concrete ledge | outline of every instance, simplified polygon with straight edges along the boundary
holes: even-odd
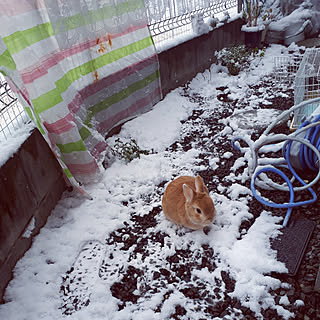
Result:
[[[38,129],[34,129],[29,137],[22,145],[19,149],[0,169],[0,276],[0,293],[1,301],[5,288],[12,276],[12,270],[18,260],[21,258],[31,245],[33,236],[39,233],[40,229],[45,223],[50,213],[57,203],[67,186],[63,175],[63,171],[55,157],[44,139]],[[25,234],[26,229],[30,224],[29,234]]]

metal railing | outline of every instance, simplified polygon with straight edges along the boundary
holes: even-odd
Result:
[[[6,140],[10,137],[13,136],[16,131],[27,123],[30,119],[22,105],[18,101],[16,96],[14,95],[7,82],[0,76],[0,142]]]
[[[238,8],[238,4],[239,0],[145,0],[149,29],[155,43],[156,43],[176,37],[175,36],[192,30],[191,21],[191,16],[198,14],[202,14],[204,18],[212,17],[215,14],[221,13],[233,8]]]

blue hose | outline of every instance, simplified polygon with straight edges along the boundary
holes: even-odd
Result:
[[[289,179],[283,172],[278,169],[272,167],[268,167],[266,168],[260,169],[260,170],[256,172],[251,181],[251,185],[250,186],[253,194],[256,199],[261,203],[267,206],[269,206],[275,208],[288,208],[287,213],[282,226],[286,226],[291,214],[292,210],[292,208],[297,204],[294,204],[294,193],[292,184]],[[287,184],[289,188],[290,195],[290,199],[288,204],[279,204],[272,202],[268,201],[261,197],[257,194],[255,186],[255,182],[257,178],[260,174],[266,172],[264,173],[271,172],[272,172],[277,174],[283,178]]]
[[[264,205],[275,208],[288,208],[285,218],[283,222],[283,226],[286,227],[288,222],[291,215],[292,209],[299,206],[308,205],[315,202],[317,198],[316,194],[312,188],[308,188],[308,189],[312,196],[312,199],[298,202],[294,202],[294,193],[293,186],[290,180],[283,172],[276,168],[271,167],[267,167],[261,169],[256,172],[251,180],[251,185],[250,183],[251,190],[254,196],[258,201]],[[288,186],[290,194],[290,198],[288,203],[282,204],[275,203],[267,200],[258,195],[255,186],[255,182],[258,177],[261,173],[266,173],[268,172],[272,172],[277,174],[283,178]],[[297,175],[296,178],[304,185],[306,185],[304,181]]]
[[[264,205],[275,208],[286,208],[287,212],[282,225],[286,227],[290,218],[293,207],[308,205],[315,202],[317,198],[316,194],[311,187],[320,179],[320,170],[319,166],[320,158],[320,114],[309,121],[305,121],[297,130],[295,133],[289,135],[279,134],[268,134],[278,122],[292,111],[307,104],[304,102],[299,105],[293,107],[282,114],[267,128],[259,139],[255,142],[241,137],[236,137],[231,141],[234,148],[242,152],[250,150],[252,158],[251,165],[249,169],[249,174],[251,174],[251,181],[250,185],[253,196]],[[287,168],[291,171],[293,178],[290,180],[282,171],[278,169],[276,161],[268,163],[269,166],[258,169],[259,162],[258,155],[261,148],[269,144],[274,145],[279,142],[283,143],[282,152]],[[260,186],[269,189],[276,189],[284,191],[288,191],[290,195],[288,203],[279,204],[268,200],[257,194],[256,186],[259,181]],[[290,159],[290,152],[293,142],[300,143],[300,146],[298,158],[299,162],[299,169],[308,170],[318,173],[314,179],[307,184],[297,173]],[[304,201],[294,202],[295,191],[308,190],[311,195],[311,199]],[[266,174],[271,172],[278,175],[285,181],[286,186],[274,183],[269,177],[262,179],[261,174]],[[242,148],[235,143],[243,140],[247,144],[248,148]],[[301,187],[293,187],[293,181],[298,180]],[[310,102],[320,102],[319,98],[307,101]],[[303,132],[305,138],[300,138]]]

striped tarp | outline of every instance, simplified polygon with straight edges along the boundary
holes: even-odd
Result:
[[[158,60],[148,28],[145,13],[144,0],[2,0],[0,14],[0,70],[7,78],[23,104],[60,159],[67,175],[71,180],[73,175],[80,182],[90,181],[99,171],[99,157],[106,147],[104,136],[111,128],[124,121],[151,108],[161,97]]]

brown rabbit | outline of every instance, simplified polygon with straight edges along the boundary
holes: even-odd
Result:
[[[199,174],[196,178],[189,176],[182,176],[169,183],[162,198],[162,208],[164,213],[168,219],[177,224],[195,230],[203,228],[209,225],[214,219],[216,215],[216,211],[212,199],[210,198],[208,190]]]

